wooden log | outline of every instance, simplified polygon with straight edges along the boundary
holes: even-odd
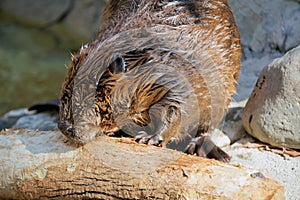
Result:
[[[8,130],[0,132],[0,199],[80,199],[84,198],[107,199],[284,199],[284,188],[273,180],[250,169],[188,155],[174,150],[136,144],[129,138],[115,138],[104,136],[82,147],[75,147],[69,144],[60,132],[43,132],[19,129],[21,130]]]

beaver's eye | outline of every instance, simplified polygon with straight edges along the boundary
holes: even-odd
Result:
[[[125,62],[123,58],[124,57],[119,56],[109,65],[109,69],[112,74],[118,74],[124,72],[125,72]]]

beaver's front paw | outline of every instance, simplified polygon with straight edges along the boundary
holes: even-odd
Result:
[[[192,154],[193,155],[195,154],[201,157],[209,158],[213,158],[220,161],[225,162],[229,162],[231,158],[229,155],[220,148],[214,144],[214,143],[210,138],[209,136],[199,136],[201,137],[194,138],[190,143],[187,148],[185,152],[188,154]]]
[[[149,135],[144,131],[140,131],[137,136],[134,137],[136,138],[134,138],[136,142],[145,144],[150,145],[152,145],[162,147],[166,147],[166,145],[164,141],[163,140],[162,136],[158,134],[150,135]]]

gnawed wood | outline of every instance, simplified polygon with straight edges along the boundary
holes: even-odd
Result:
[[[68,144],[60,132],[44,132],[24,130],[8,130],[0,132],[0,198],[5,199],[9,198],[16,199],[62,199],[87,198],[110,199],[239,199],[284,199],[284,192],[283,187],[273,180],[252,170],[237,166],[221,163],[217,161],[190,156],[174,150],[135,144],[130,138],[115,138],[104,136],[82,147],[75,147]]]

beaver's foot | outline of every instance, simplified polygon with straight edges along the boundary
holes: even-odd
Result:
[[[152,135],[148,135],[145,131],[140,131],[137,136],[134,137],[135,141],[141,144],[141,143],[144,144],[157,146],[162,147],[166,147],[166,145],[161,136],[161,135],[156,134]]]
[[[209,136],[201,136],[193,139],[188,146],[185,152],[188,154],[192,154],[193,155],[195,154],[201,157],[210,158],[211,158],[224,162],[229,162],[231,158],[229,155],[220,148],[214,144],[214,143],[210,138]]]

